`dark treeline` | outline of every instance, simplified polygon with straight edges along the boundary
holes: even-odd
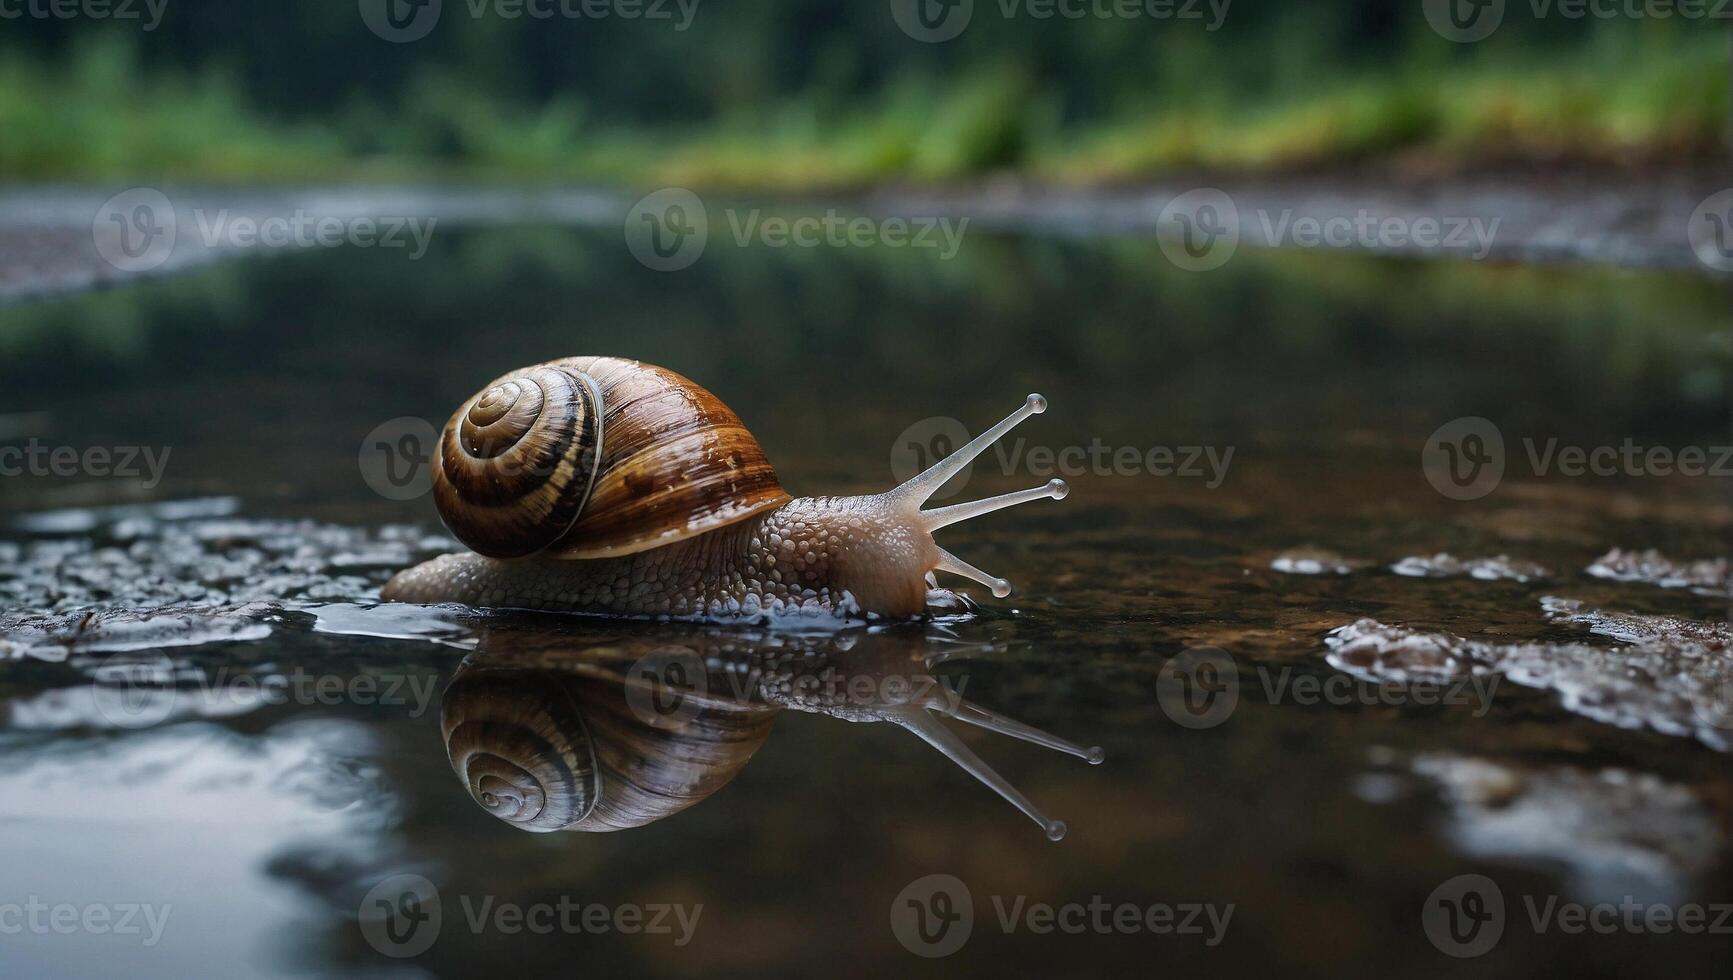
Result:
[[[148,67],[225,67],[261,109],[297,118],[340,110],[357,98],[387,105],[413,102],[429,74],[457,75],[489,96],[534,102],[575,93],[591,121],[658,124],[724,118],[801,97],[819,111],[907,77],[940,78],[986,69],[1023,72],[1075,122],[1146,109],[1153,99],[1274,96],[1285,87],[1400,61],[1442,64],[1476,56],[1483,45],[1451,45],[1428,30],[1418,0],[1214,0],[1115,0],[1058,0],[1083,17],[1036,17],[1054,0],[975,0],[967,31],[940,45],[913,40],[897,26],[888,0],[683,0],[598,0],[527,0],[553,17],[504,16],[526,0],[443,0],[439,23],[424,40],[388,44],[365,28],[355,2],[281,3],[264,0],[166,0],[161,23],[149,33],[135,31],[139,59]],[[1527,49],[1582,45],[1605,24],[1594,19],[1535,18],[1527,3],[1512,3],[1492,44],[1521,44]],[[26,49],[55,57],[103,25],[93,21],[22,18],[0,23],[0,51]],[[667,19],[626,19],[621,10],[659,7]],[[1129,3],[1141,17],[1100,17]],[[1674,21],[1678,30],[1707,29],[1701,22]]]

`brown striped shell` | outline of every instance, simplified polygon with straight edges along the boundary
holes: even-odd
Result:
[[[681,812],[727,786],[766,740],[780,708],[729,697],[727,678],[707,672],[701,654],[695,649],[644,642],[591,647],[555,642],[537,650],[537,641],[512,635],[513,643],[500,656],[487,652],[488,643],[458,668],[442,698],[441,725],[451,766],[480,807],[522,830],[607,832],[642,826]],[[691,665],[672,713],[659,715],[654,707],[674,689],[641,676],[645,667],[662,659]]]
[[[677,373],[641,362],[607,357],[573,357],[522,369],[496,380],[459,409],[443,431],[435,474],[435,501],[446,525],[468,548],[492,558],[513,558],[531,555],[576,559],[622,556],[668,544],[736,522],[789,501],[761,448],[737,416],[713,394]]]

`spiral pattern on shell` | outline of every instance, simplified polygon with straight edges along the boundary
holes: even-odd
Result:
[[[495,816],[525,830],[546,832],[566,829],[588,817],[598,798],[598,771],[589,734],[578,708],[557,683],[550,687],[542,677],[526,677],[523,671],[478,675],[446,699],[443,724],[450,763],[477,803]],[[526,699],[526,689],[542,694]]]
[[[477,803],[494,815],[524,830],[606,832],[642,826],[685,810],[727,784],[766,739],[780,707],[705,694],[705,689],[725,690],[723,677],[708,678],[687,695],[697,712],[666,717],[656,714],[646,696],[661,689],[645,679],[631,680],[631,669],[665,648],[653,643],[571,649],[570,641],[554,640],[544,649],[535,638],[512,635],[514,649],[497,656],[476,655],[462,664],[445,690],[441,721],[451,765]]]
[[[566,533],[581,516],[593,486],[603,437],[601,394],[589,376],[552,365],[540,365],[502,376],[460,408],[444,428],[434,473],[435,501],[443,521],[454,536],[477,553],[493,558],[517,558],[539,553]]]

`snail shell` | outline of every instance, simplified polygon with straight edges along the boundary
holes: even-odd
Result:
[[[650,649],[635,647],[549,651],[537,656],[479,657],[466,661],[448,686],[442,706],[442,726],[451,765],[477,803],[499,818],[527,831],[612,831],[641,826],[675,814],[710,796],[733,779],[768,736],[779,707],[705,695],[698,710],[672,724],[647,722],[633,706],[626,668]],[[710,690],[722,690],[719,678]]]
[[[494,559],[536,555],[573,559],[615,557],[665,545],[745,519],[790,501],[763,451],[738,417],[712,393],[673,371],[635,361],[606,357],[572,357],[521,369],[497,379],[458,409],[443,431],[434,476],[435,501],[447,528],[471,550]]]

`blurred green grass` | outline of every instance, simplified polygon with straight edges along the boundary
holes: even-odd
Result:
[[[456,178],[524,182],[572,181],[785,190],[967,180],[1000,173],[1068,183],[1131,181],[1179,171],[1282,171],[1394,161],[1434,169],[1528,160],[1672,165],[1724,154],[1729,117],[1728,41],[1722,32],[1602,32],[1574,49],[1485,48],[1467,59],[1426,45],[1359,72],[1323,69],[1299,41],[1260,89],[1216,81],[1234,68],[1205,52],[1172,61],[1173,89],[1188,96],[1118,103],[1076,119],[1016,61],[988,62],[944,75],[905,70],[863,96],[797,92],[751,110],[693,124],[655,128],[591,123],[583,99],[571,94],[534,104],[496,95],[437,65],[419,69],[400,105],[353,97],[319,120],[274,118],[246,101],[235,70],[217,67],[191,72],[142,67],[132,42],[113,34],[86,37],[57,59],[11,52],[0,64],[0,178],[31,180],[146,178],[225,181]]]

